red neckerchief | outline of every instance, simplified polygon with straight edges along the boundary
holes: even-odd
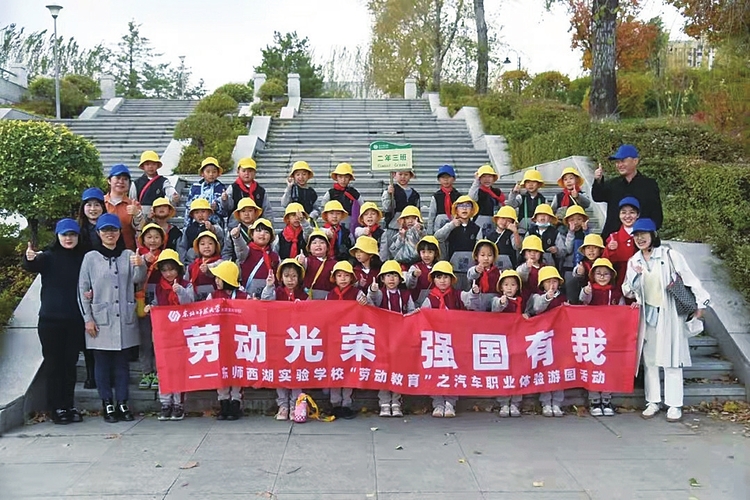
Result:
[[[563,207],[568,207],[574,204],[577,204],[573,198],[572,199],[571,193],[568,189],[564,189],[563,193],[563,197],[560,206]],[[574,189],[573,193],[577,193],[577,189]]]
[[[293,302],[296,300],[295,293],[295,289],[289,289],[288,287],[284,287],[284,290],[286,293],[288,301]]]
[[[168,297],[166,305],[180,305],[179,299],[176,293],[173,288],[173,284],[180,281],[176,280],[171,284],[162,276],[160,279],[159,286],[164,290],[168,291]]]
[[[441,186],[440,189],[444,194],[444,210],[446,215],[450,216],[452,212],[452,201],[450,195],[454,188],[445,188]]]
[[[369,226],[370,234],[370,236],[374,238],[374,233],[380,228],[379,224],[376,223],[371,226]]]
[[[353,202],[356,201],[356,200],[352,194],[348,192],[346,187],[342,186],[338,183],[334,183],[333,188],[334,190],[343,192],[346,197]]]
[[[523,314],[523,300],[521,296],[520,295],[516,297],[506,297],[508,301],[512,301],[517,304],[516,305],[516,314]]]
[[[338,296],[336,300],[345,300],[344,296],[352,287],[352,285],[347,285],[343,290],[339,287],[337,285],[337,287],[333,289],[334,293]]]
[[[487,186],[480,185],[479,189],[487,194],[496,201],[498,205],[504,205],[505,200],[505,196],[501,193],[500,195],[496,194],[490,187],[485,187]]]
[[[197,280],[200,273],[200,267],[202,263],[209,264],[216,261],[220,259],[220,255],[216,255],[206,258],[205,257],[196,259],[189,267],[189,274],[192,285],[195,287],[197,286]]]
[[[328,249],[328,256],[332,258],[335,257],[336,248],[339,238],[339,234],[341,230],[340,224],[335,227],[329,223],[325,223],[323,228],[332,229],[334,232],[334,236],[332,241]]]
[[[153,253],[155,258],[153,262],[148,265],[146,281],[147,283],[151,277],[153,272],[157,269],[157,263],[158,257],[162,250],[162,248],[157,249],[153,251],[144,246],[140,246],[138,249],[138,253],[143,256],[151,252]],[[145,257],[144,260],[145,263]]]
[[[480,292],[483,293],[488,293],[492,291],[489,281],[489,274],[493,267],[492,265],[489,269],[483,270],[480,276],[479,282]]]
[[[235,184],[237,184],[241,190],[247,194],[247,196],[254,199],[254,193],[257,187],[257,182],[252,181],[249,187],[245,185],[243,181],[239,177],[235,180]]]
[[[268,270],[268,272],[272,274],[272,266],[270,254],[270,249],[268,245],[262,247],[253,242],[249,242],[249,248],[253,250],[260,251],[265,264]]]
[[[296,257],[298,254],[298,244],[299,236],[302,232],[302,227],[295,228],[289,224],[285,226],[282,235],[285,240],[291,243],[291,247],[289,257]]]
[[[434,297],[438,298],[439,302],[439,309],[446,309],[445,297],[449,295],[453,291],[449,287],[445,292],[441,292],[436,286],[430,289],[429,294]]]

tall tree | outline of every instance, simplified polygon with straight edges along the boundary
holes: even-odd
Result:
[[[141,87],[142,73],[146,64],[150,64],[154,57],[160,56],[162,54],[155,54],[149,39],[140,34],[141,24],[136,24],[135,20],[130,20],[128,24],[128,33],[122,37],[118,45],[119,52],[117,56],[118,72],[116,76],[116,83],[118,92],[129,98],[143,98],[144,94]]]
[[[722,1],[710,0],[665,0],[669,4],[675,6],[686,19],[685,31],[688,35],[697,38],[705,34],[709,41],[715,44],[727,42],[736,52],[747,60],[750,49],[750,3],[746,0],[726,0]]]
[[[441,81],[443,62],[454,41],[459,24],[463,19],[465,15],[464,6],[464,0],[458,0],[455,10],[453,14],[452,21],[450,19],[451,13],[444,10],[445,4],[445,0],[433,0],[433,10],[432,29],[434,38],[433,53],[433,71],[431,89],[435,91],[439,91]]]
[[[323,87],[322,67],[313,63],[312,51],[307,37],[300,39],[296,32],[282,34],[274,31],[274,43],[261,50],[263,60],[260,65],[256,67],[254,71],[266,74],[268,79],[274,78],[287,82],[287,74],[296,73],[300,75],[300,89],[302,97],[315,97],[321,94]]]
[[[489,71],[489,55],[488,34],[487,25],[485,21],[484,0],[474,0],[474,12],[476,24],[477,36],[477,67],[475,91],[480,94],[487,94]]]

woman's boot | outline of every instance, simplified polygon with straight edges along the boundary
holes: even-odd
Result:
[[[110,423],[114,423],[118,422],[117,414],[116,413],[116,409],[112,400],[103,400],[103,410],[102,415],[105,422]]]
[[[127,404],[127,401],[119,401],[117,407],[117,412],[118,410],[120,420],[125,421],[133,421],[134,417],[132,413]]]

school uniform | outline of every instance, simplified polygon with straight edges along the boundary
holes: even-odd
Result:
[[[355,285],[361,289],[367,291],[372,284],[376,282],[380,269],[375,267],[365,268],[361,263],[357,262],[353,267],[355,276]],[[364,285],[361,284],[364,279]]]
[[[539,269],[544,266],[543,264],[529,267],[526,262],[522,262],[516,270],[521,277],[523,285],[520,293],[524,304],[528,304],[532,294],[538,290],[538,277]]]
[[[214,208],[214,212],[209,219],[212,224],[217,224],[224,228],[224,220],[229,212],[222,201],[222,195],[228,188],[219,180],[209,183],[202,179],[191,186],[186,204],[189,207],[192,202],[199,198],[206,199]]]
[[[266,285],[266,280],[269,275],[275,275],[280,262],[279,255],[271,250],[271,246],[261,247],[252,242],[246,243],[241,237],[233,239],[238,264],[240,268],[240,282],[247,294],[254,298],[260,298],[263,289]]]
[[[544,251],[542,258],[543,264],[558,267],[559,258],[548,251],[550,247],[556,246],[559,254],[563,254],[564,242],[564,238],[559,238],[559,232],[556,226],[552,225],[545,228],[542,228],[533,223],[532,224],[528,231],[527,235],[534,235],[539,236],[542,241],[542,247]]]
[[[340,300],[357,301],[361,297],[365,296],[363,292],[352,284],[342,290],[338,287],[334,287],[326,296],[326,300]],[[339,406],[351,408],[352,402],[353,388],[330,388],[330,404],[335,407]]]
[[[424,262],[420,261],[411,266],[405,275],[405,283],[407,288],[411,290],[412,298],[414,302],[419,304],[423,303],[432,285],[429,279],[429,274],[432,269],[432,265],[428,266]],[[416,277],[414,271],[418,269],[420,270],[420,275]]]
[[[345,226],[341,224],[334,226],[328,223],[326,223],[323,227],[333,233],[333,235],[329,240],[330,242],[328,251],[329,253],[329,257],[333,258],[337,261],[349,261],[351,257],[350,252],[351,248],[354,246],[349,229]]]
[[[319,206],[324,207],[327,202],[332,200],[339,201],[348,215],[340,223],[351,231],[352,227],[357,225],[357,221],[360,214],[358,209],[361,205],[361,195],[356,189],[349,185],[344,187],[334,182],[334,186],[326,191],[321,200]],[[319,213],[322,211],[319,209]]]
[[[330,258],[321,259],[317,257],[311,256],[306,259],[306,270],[303,282],[306,289],[311,299],[316,300],[325,300],[329,292],[333,289],[334,285],[330,280],[331,275],[336,262],[334,259]]]
[[[281,206],[286,207],[291,203],[298,203],[302,205],[305,212],[309,215],[311,219],[316,219],[321,212],[322,205],[319,202],[317,192],[311,187],[302,187],[295,183],[291,185],[287,185],[281,199]]]
[[[556,193],[551,203],[552,211],[557,215],[559,219],[563,218],[566,211],[570,206],[578,205],[585,209],[590,206],[591,202],[586,193],[582,191],[578,192],[576,197],[571,196],[567,189]]]
[[[195,297],[195,301],[207,300],[208,296],[216,292],[215,277],[209,272],[205,273],[200,270],[201,263],[205,263],[209,266],[218,264],[221,260],[220,256],[216,255],[205,259],[197,259],[187,267],[188,271],[188,278],[193,287]]]
[[[467,223],[456,226],[452,222],[448,222],[435,232],[435,236],[438,241],[447,243],[447,253],[448,259],[452,266],[458,280],[456,287],[463,290],[467,289],[469,284],[467,279],[466,274],[473,261],[473,250],[477,241],[483,238],[482,233],[482,229],[470,219]]]
[[[193,247],[193,243],[200,233],[207,230],[205,224],[199,223],[192,219],[186,226],[180,240],[177,245],[177,251],[181,261],[187,266],[195,260],[196,256]],[[220,226],[213,224],[211,230],[220,242],[224,241],[225,233]]]
[[[183,235],[182,231],[177,227],[168,223],[166,229],[167,239],[166,248],[168,248],[177,251],[179,242]]]
[[[519,229],[524,233],[528,231],[530,226],[532,223],[531,219],[537,206],[546,203],[546,198],[539,191],[535,196],[531,196],[528,192],[522,194],[520,193],[511,194],[509,197],[508,204],[517,209],[519,221]]]
[[[149,177],[144,172],[140,177],[136,178],[131,184],[129,190],[129,197],[138,201],[141,205],[150,207],[157,198],[165,197],[171,201],[176,193],[175,188],[171,185],[171,181],[166,177],[158,174],[153,177]]]
[[[303,252],[306,245],[306,241],[313,229],[307,221],[303,221],[297,229],[292,226],[287,224],[278,236],[273,242],[274,250],[278,253],[281,260],[288,258],[295,258]]]
[[[237,254],[235,250],[233,238],[230,232],[226,230],[221,251],[221,259],[236,262],[237,260]],[[239,227],[240,237],[247,245],[251,240],[251,231],[249,227],[244,224],[240,223],[237,227]]]
[[[385,228],[384,228],[377,224],[369,228],[370,231],[369,236],[376,240],[378,243],[379,255],[381,262],[384,262],[391,259]],[[365,227],[361,227],[361,226],[354,229],[354,236],[355,244],[358,237],[365,235]]]
[[[578,298],[580,293],[579,282],[575,277],[573,273],[580,262],[584,259],[584,255],[577,250],[583,243],[585,237],[588,231],[580,230],[573,232],[561,226],[558,236],[558,240],[562,240],[562,246],[558,248],[559,259],[558,259],[560,272],[565,282],[565,288],[566,294],[571,300],[571,304],[578,304]],[[563,232],[565,233],[564,239]]]
[[[566,300],[565,295],[558,291],[552,300],[548,300],[545,293],[532,294],[525,312],[530,316],[535,316],[563,305]],[[551,405],[561,406],[564,399],[564,390],[557,390],[555,391],[543,392],[539,394],[539,401],[544,406],[553,406]]]
[[[217,397],[218,401],[227,401],[231,400],[236,406],[237,412],[241,413],[241,403],[243,396],[243,390],[241,386],[231,386],[227,387],[222,387],[217,389]],[[239,300],[248,300],[252,297],[240,289],[236,289],[228,292],[224,289],[215,289],[207,298],[206,300],[218,299]]]
[[[493,298],[491,304],[491,312],[503,313],[521,315],[524,313],[524,304],[523,299],[519,294],[515,297],[507,297],[507,303],[503,304],[499,296]],[[513,394],[515,395],[501,396],[497,397],[496,400],[501,406],[513,405],[520,409],[523,397],[523,394]]]
[[[498,232],[496,228],[484,235],[484,238],[494,242],[498,249],[498,255],[495,264],[501,272],[508,269],[515,269],[518,265],[518,250],[516,240],[512,231],[506,229]]]
[[[385,222],[387,229],[387,239],[390,244],[400,228],[398,219],[405,208],[410,205],[420,208],[420,196],[416,189],[409,187],[405,189],[397,184],[393,184],[394,191],[393,196],[389,194],[387,188],[383,193],[381,197],[381,203],[385,217]]]
[[[494,265],[488,270],[480,273],[477,266],[472,266],[467,273],[467,278],[470,283],[476,282],[480,289],[479,296],[479,305],[477,310],[482,311],[490,311],[493,298],[497,297],[496,287],[500,277],[501,271]]]
[[[269,220],[273,220],[273,216],[272,209],[269,198],[265,189],[255,181],[248,185],[246,184],[238,177],[227,189],[227,199],[218,201],[222,204],[222,212],[225,214],[230,214],[234,212],[240,200],[246,197],[251,197],[254,201],[256,205],[262,209],[262,216]],[[228,217],[227,227],[231,229],[240,222],[234,217]]]
[[[425,235],[424,229],[417,229],[416,225],[407,230],[403,236],[398,232],[390,244],[389,251],[391,258],[403,266],[409,266],[419,260],[419,255],[416,249],[418,243]]]
[[[618,288],[621,287],[625,279],[625,275],[627,271],[627,262],[638,250],[634,242],[632,234],[632,227],[629,233],[628,228],[621,226],[617,231],[610,234],[607,238],[604,251],[602,256],[610,260],[617,273],[616,282]],[[608,246],[611,241],[615,241],[619,244],[616,250],[609,250]]]
[[[155,373],[156,369],[153,345],[152,332],[152,328],[150,316],[144,314],[143,317],[138,317],[140,339],[139,356],[139,362],[141,366],[141,370],[143,374]],[[150,264],[144,260],[147,267],[147,275],[144,284],[136,289],[136,298],[142,297],[145,305],[154,303],[156,291],[162,278],[157,266],[156,260],[161,252],[161,248],[154,251],[154,261]],[[149,249],[145,247],[139,247],[137,254],[144,256],[149,253]]]
[[[431,197],[426,223],[426,232],[431,235],[434,234],[435,229],[440,227],[452,217],[451,213],[452,205],[461,195],[459,191],[452,187],[448,190],[441,187]]]
[[[481,185],[478,179],[474,179],[468,194],[479,205],[479,210],[474,220],[482,229],[484,233],[488,233],[493,230],[495,226],[493,218],[498,209],[506,204],[506,200],[505,196],[500,189],[492,186],[488,187]]]

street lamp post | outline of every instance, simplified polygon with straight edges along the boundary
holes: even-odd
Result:
[[[45,7],[49,9],[54,21],[54,49],[55,71],[55,90],[56,112],[56,117],[59,121],[61,117],[60,102],[60,92],[59,69],[59,42],[57,34],[56,21],[62,6],[52,4]]]
[[[515,50],[510,48],[509,53],[512,52],[516,55],[517,59],[517,69],[519,72],[519,78],[517,84],[517,90],[520,95],[521,91],[520,73],[521,69],[521,61],[520,54]],[[512,62],[506,54],[506,57],[504,61],[503,60],[503,64],[509,64]]]

